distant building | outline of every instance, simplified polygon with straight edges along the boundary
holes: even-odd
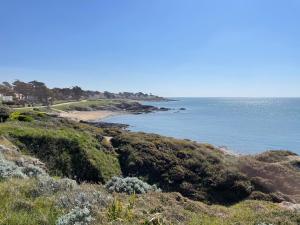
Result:
[[[13,96],[2,96],[2,102],[6,103],[13,102]]]
[[[24,100],[25,98],[26,97],[22,94],[16,93],[15,96],[17,100]]]

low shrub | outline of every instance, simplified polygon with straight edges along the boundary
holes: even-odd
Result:
[[[14,121],[15,120],[25,122],[32,122],[34,120],[32,116],[24,114],[20,112],[16,111],[16,112],[11,113],[9,117],[10,119]]]
[[[113,221],[123,221],[132,222],[136,217],[135,210],[134,210],[136,202],[136,195],[134,194],[132,195],[131,195],[129,200],[129,204],[124,204],[121,200],[116,197],[114,199],[110,206],[109,205],[107,213],[108,221],[112,222]]]
[[[128,177],[124,178],[118,177],[113,177],[106,185],[107,190],[110,192],[114,192],[132,194],[134,193],[139,194],[143,194],[149,192],[159,191],[159,189],[155,186],[157,185],[152,185],[152,186],[146,183],[135,177]]]
[[[108,220],[110,221],[114,221],[120,219],[124,217],[123,214],[124,208],[122,202],[118,199],[116,197],[108,209],[107,216],[108,216]]]
[[[91,213],[90,209],[86,207],[82,208],[77,207],[67,214],[62,216],[57,220],[56,225],[87,225],[91,223],[93,219],[91,215]]]
[[[92,205],[96,205],[96,206],[101,208],[105,207],[111,202],[112,198],[111,196],[99,191],[85,191],[81,189],[78,189],[78,190],[70,192],[63,193],[63,195],[59,197],[58,201],[58,205],[64,208],[86,207],[90,207]]]
[[[17,178],[22,178],[24,179],[30,177],[36,177],[44,175],[48,175],[47,174],[42,168],[32,165],[19,166],[14,163],[16,162],[9,161],[4,158],[1,152],[0,153],[0,179]]]
[[[122,170],[124,176],[133,177],[140,177],[147,182],[158,184],[165,192],[179,192],[186,197],[196,200],[212,203],[231,204],[242,200],[248,197],[252,190],[252,185],[250,179],[240,172],[237,166],[237,159],[232,156],[226,155],[216,148],[209,145],[201,144],[194,142],[165,137],[158,135],[152,134],[124,132],[112,138],[111,143],[119,155],[119,159]]]
[[[255,225],[274,225],[270,223],[261,222],[263,223],[259,223]]]
[[[37,184],[33,191],[33,194],[36,196],[47,195],[51,195],[61,191],[70,191],[76,188],[78,186],[77,185],[76,181],[66,178],[60,179],[56,179],[51,177],[47,175],[43,176],[39,176],[37,180]]]
[[[21,169],[23,173],[29,177],[36,177],[44,175],[46,175],[46,173],[42,168],[32,165],[27,165],[26,167],[22,167]]]
[[[11,178],[26,178],[27,176],[27,175],[23,173],[22,168],[17,166],[15,163],[8,161],[4,159],[0,159],[0,180]]]

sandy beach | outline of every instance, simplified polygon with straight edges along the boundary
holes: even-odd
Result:
[[[67,118],[78,121],[82,120],[85,121],[89,121],[100,120],[104,119],[108,117],[124,114],[124,112],[120,112],[106,111],[103,110],[99,111],[76,111],[64,112],[60,112],[59,115],[61,117]]]

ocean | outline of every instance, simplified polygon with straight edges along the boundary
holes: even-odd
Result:
[[[290,150],[300,155],[300,98],[173,98],[178,101],[160,102],[144,102],[143,104],[153,105],[159,107],[167,107],[172,109],[170,111],[136,115],[121,115],[105,119],[104,121],[109,122],[124,123],[130,125],[129,130],[155,133],[167,136],[184,139],[188,139],[203,143],[209,143],[219,147],[225,147],[236,153],[245,154],[254,154],[269,150]],[[187,110],[178,110],[183,107]]]

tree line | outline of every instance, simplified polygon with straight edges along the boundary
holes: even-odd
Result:
[[[101,92],[97,91],[85,90],[78,86],[76,86],[69,88],[48,88],[46,84],[42,82],[34,80],[35,81],[26,82],[17,80],[12,83],[7,82],[3,82],[0,86],[0,94],[7,96],[12,96],[14,100],[13,104],[23,105],[30,104],[39,104],[48,105],[53,104],[54,101],[66,100],[75,100],[77,101],[81,99],[122,99],[145,100],[159,100],[163,98],[150,94],[146,94],[141,92],[135,93],[128,92],[112,93],[107,91]]]

